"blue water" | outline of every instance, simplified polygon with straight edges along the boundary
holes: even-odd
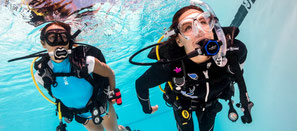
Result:
[[[297,68],[297,46],[296,42],[297,18],[297,2],[293,0],[257,0],[251,9],[240,27],[241,32],[237,38],[246,43],[249,52],[245,67],[245,77],[249,94],[255,105],[252,111],[253,123],[248,125],[243,125],[239,119],[235,124],[231,122],[227,117],[228,106],[223,100],[224,109],[217,115],[215,130],[240,131],[293,131],[297,129],[296,119],[297,115]],[[170,26],[173,15],[181,7],[188,5],[188,1],[173,0],[129,1],[119,0],[111,1],[105,1],[100,10],[90,22],[93,24],[78,37],[81,41],[95,46],[101,49],[106,58],[108,64],[114,71],[116,75],[116,85],[122,92],[123,105],[119,106],[115,105],[116,111],[119,116],[118,123],[124,125],[128,125],[133,129],[144,131],[154,130],[159,131],[174,131],[176,128],[172,110],[164,104],[161,93],[157,87],[150,90],[151,105],[159,105],[159,109],[156,113],[149,115],[143,114],[135,92],[135,80],[149,67],[142,67],[131,65],[128,61],[129,57],[138,50],[156,42],[166,28]],[[34,27],[28,24],[18,11],[13,11],[1,4],[0,13],[0,115],[0,130],[6,131],[25,130],[54,130],[58,124],[58,119],[55,115],[55,106],[45,100],[37,91],[32,81],[29,70],[32,59],[8,63],[6,60],[42,50],[39,40],[39,27]],[[220,1],[206,0],[213,7],[223,26],[229,26],[238,8],[244,2],[240,0],[228,0]],[[83,126],[75,122],[67,125],[67,130],[86,130]],[[145,61],[147,52],[137,57],[137,61]],[[238,102],[238,90],[236,90],[235,101]],[[195,120],[195,130],[198,130],[197,120]]]

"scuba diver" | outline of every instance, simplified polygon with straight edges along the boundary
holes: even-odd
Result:
[[[63,123],[62,116],[68,124],[74,119],[79,123],[83,124],[87,130],[106,130],[111,131],[126,130],[126,128],[117,124],[117,116],[112,103],[122,104],[120,90],[115,87],[115,76],[113,70],[107,65],[104,57],[100,50],[90,45],[75,43],[74,41],[75,37],[81,32],[80,30],[71,35],[71,28],[68,24],[56,21],[47,24],[43,29],[42,27],[40,38],[42,46],[46,49],[48,53],[41,53],[46,51],[42,51],[22,58],[17,58],[9,61],[12,61],[35,56],[40,56],[41,58],[33,64],[35,69],[36,69],[35,78],[38,83],[41,84],[56,101],[57,109],[58,115],[59,113],[60,124],[57,128],[57,131],[62,131],[66,130],[66,124]]]
[[[199,0],[191,0],[191,5],[184,7],[177,11],[173,17],[172,24],[169,29],[164,35],[167,40],[161,43],[154,44],[139,51],[130,57],[130,63],[138,65],[152,65],[147,71],[136,80],[136,91],[144,113],[149,114],[156,112],[158,109],[158,105],[152,106],[149,97],[149,89],[166,82],[165,89],[159,88],[164,92],[163,97],[169,107],[173,107],[174,115],[177,125],[178,131],[193,131],[194,127],[192,113],[196,112],[200,131],[206,131],[213,130],[216,114],[221,111],[223,105],[217,100],[221,99],[228,100],[230,109],[227,117],[234,122],[238,119],[238,115],[233,106],[233,100],[230,99],[234,94],[234,84],[237,83],[240,94],[240,102],[236,105],[242,109],[244,115],[240,117],[243,123],[252,123],[251,110],[253,104],[249,99],[243,76],[243,71],[242,66],[247,56],[247,50],[245,45],[240,41],[235,38],[239,33],[239,29],[235,27],[221,27],[219,23],[218,19],[209,5]],[[149,59],[155,59],[160,61],[153,63],[140,63],[131,60],[139,53],[154,46],[148,55]]]

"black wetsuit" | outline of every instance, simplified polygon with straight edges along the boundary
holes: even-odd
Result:
[[[222,67],[218,67],[211,57],[211,59],[201,64],[197,64],[188,59],[184,60],[183,61],[185,72],[181,71],[182,74],[185,74],[186,87],[192,89],[189,91],[193,91],[191,95],[196,95],[199,97],[194,99],[199,102],[194,104],[197,108],[188,111],[190,116],[187,120],[183,118],[182,113],[183,109],[174,109],[174,114],[177,124],[178,130],[187,131],[193,131],[194,129],[192,117],[192,111],[195,111],[198,119],[200,131],[204,131],[213,130],[215,118],[217,113],[222,109],[222,105],[218,101],[218,99],[224,97],[225,93],[224,92],[228,91],[233,85],[232,74],[228,70],[228,66]],[[170,81],[174,83],[173,77],[176,77],[177,73],[173,72],[173,70],[181,65],[181,61],[176,63],[166,64],[160,64],[151,66],[145,73],[136,80],[136,89],[139,100],[145,113],[150,114],[152,111],[149,98],[149,88],[155,87],[165,82]],[[233,43],[239,47],[239,51],[237,53],[238,63],[242,64],[245,61],[247,52],[245,45],[241,41],[234,39]],[[185,109],[189,109],[189,105],[191,104],[191,99],[183,95],[178,94],[179,100]],[[167,59],[168,54],[161,55],[161,52],[169,51],[165,46],[161,46],[159,50],[160,50],[161,59]],[[209,81],[209,90],[207,94],[205,81]],[[153,48],[149,56],[151,58],[155,58],[154,53],[155,53]],[[197,74],[197,78],[190,77],[190,73]],[[227,53],[227,59],[229,55],[236,55],[234,54]],[[205,74],[206,69],[208,72],[207,76]],[[209,76],[209,80],[205,78]]]

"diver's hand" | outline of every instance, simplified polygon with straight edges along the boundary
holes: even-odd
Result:
[[[238,107],[241,107],[241,111],[242,110],[244,114],[241,118],[241,119],[244,124],[248,123],[248,124],[252,122],[251,112],[251,108],[252,108],[254,104],[250,100],[247,92],[245,93],[240,93],[240,104],[236,106]]]
[[[251,111],[251,109],[254,105],[254,103],[250,101],[250,103],[249,101],[247,106],[243,106],[244,111],[244,115],[240,117],[242,118],[241,119],[244,124],[248,123],[248,124],[252,122]]]
[[[251,112],[251,110],[254,105],[254,103],[250,101],[249,100],[248,104],[242,104],[241,102],[241,110],[242,110],[244,114],[245,115],[241,116],[241,119],[244,124],[248,123],[249,125],[252,121]],[[240,107],[240,105],[236,105],[239,107]]]
[[[108,96],[109,100],[113,103],[111,104],[117,103],[117,105],[121,105],[122,103],[121,93],[119,89],[117,88],[111,91],[109,91]]]
[[[158,110],[158,105],[153,106],[151,107],[152,109],[151,115],[152,114]]]
[[[112,99],[111,102],[113,104],[117,103],[116,102],[116,99]]]

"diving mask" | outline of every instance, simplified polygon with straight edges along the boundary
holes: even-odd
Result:
[[[54,56],[56,60],[63,60],[67,58],[70,53],[71,55],[71,50],[66,50],[66,49],[62,47],[58,47],[55,51],[51,52],[49,52],[49,56]]]
[[[60,45],[63,46],[68,44],[71,39],[71,35],[66,31],[62,29],[50,29],[52,30],[48,30],[45,34],[44,37],[47,43],[51,46],[56,46]]]
[[[179,23],[177,27],[179,32],[185,39],[189,40],[191,36],[196,37],[203,36],[205,33],[210,32],[211,32],[214,26],[215,21],[214,19],[215,17],[208,12],[205,12],[201,13],[194,13],[188,16],[179,22]]]

